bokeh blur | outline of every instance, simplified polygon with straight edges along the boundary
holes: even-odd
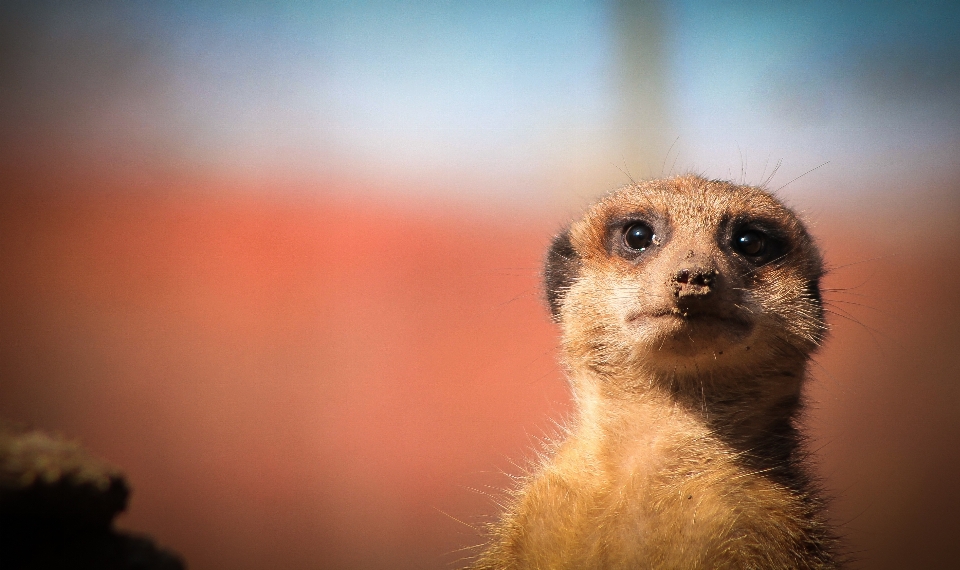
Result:
[[[497,512],[496,495],[571,409],[556,360],[557,332],[540,300],[539,263],[548,239],[594,197],[634,179],[686,172],[768,186],[807,219],[832,269],[825,282],[832,334],[813,365],[807,421],[817,464],[855,568],[948,568],[960,561],[960,349],[960,53],[960,8],[953,2],[471,2],[5,1],[0,12],[0,416],[64,434],[125,469],[134,485],[132,506],[120,523],[182,553],[194,570],[274,568],[455,568],[481,539],[477,528]]]

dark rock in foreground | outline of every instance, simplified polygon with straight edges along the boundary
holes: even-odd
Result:
[[[0,568],[14,570],[102,569],[107,570],[182,570],[186,567],[178,555],[157,546],[149,539],[113,529],[113,519],[126,508],[130,491],[121,471],[91,456],[77,444],[37,431],[28,431],[1,425],[0,430]]]

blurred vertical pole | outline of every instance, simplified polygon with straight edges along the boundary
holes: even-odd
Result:
[[[665,10],[663,4],[656,0],[616,0],[613,5],[617,62],[619,107],[614,128],[622,155],[621,159],[634,178],[660,177],[670,143],[673,139],[667,109],[667,57],[664,40],[667,36]]]

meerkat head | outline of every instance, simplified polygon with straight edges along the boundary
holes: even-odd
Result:
[[[597,203],[567,231],[556,237],[549,251],[545,269],[546,293],[551,312],[562,328],[565,353],[570,367],[584,366],[611,376],[666,375],[672,377],[757,371],[804,362],[819,343],[825,330],[819,288],[822,266],[819,253],[797,216],[770,195],[758,188],[685,176],[628,185]]]

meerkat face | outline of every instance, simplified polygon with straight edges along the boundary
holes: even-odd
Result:
[[[777,359],[804,357],[820,342],[824,329],[818,283],[822,272],[819,254],[798,218],[763,190],[688,176],[627,186],[593,206],[581,220],[555,239],[548,256],[545,274],[548,301],[555,318],[561,323],[567,354],[594,368],[622,371],[640,367],[673,374],[715,371],[723,368],[776,365]]]

